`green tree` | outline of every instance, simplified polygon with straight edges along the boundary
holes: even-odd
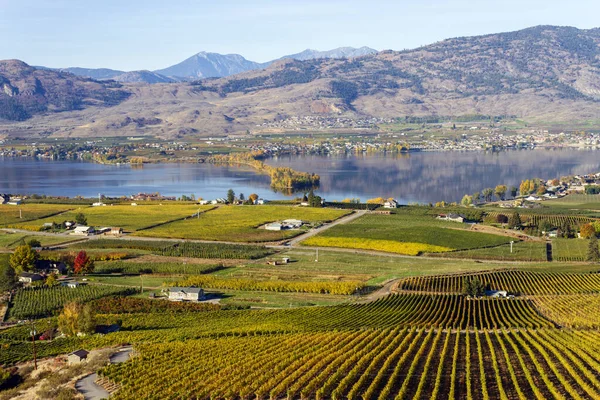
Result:
[[[314,202],[315,197],[313,189],[310,189],[310,190],[307,197],[307,201],[310,206],[311,206],[315,203]]]
[[[38,253],[34,250],[28,245],[21,245],[16,248],[14,252],[10,257],[9,261],[10,265],[14,269],[16,273],[20,273],[25,271],[29,271],[34,269],[35,263],[38,259]]]
[[[27,242],[28,245],[33,248],[40,247],[41,247],[41,242],[37,239],[33,238],[28,241]]]
[[[510,192],[511,197],[514,198],[517,196],[518,190],[515,186],[511,186],[509,190]]]
[[[506,185],[497,185],[494,190],[494,192],[499,199],[501,200],[505,200],[507,190],[508,190]]]
[[[461,204],[466,207],[471,206],[469,205],[473,204],[473,197],[468,195],[464,195],[461,201]]]
[[[592,236],[589,240],[586,260],[590,262],[599,262],[600,260],[600,251],[598,243],[598,238],[597,240],[596,236]]]
[[[493,197],[494,190],[490,188],[485,188],[482,192],[484,198],[486,202],[490,202],[492,199],[492,195]]]
[[[235,191],[234,193],[233,189],[229,189],[227,193],[227,199],[228,203],[232,204],[235,200]]]
[[[486,289],[486,285],[477,278],[471,279],[465,279],[463,282],[463,294],[473,297],[480,297],[484,295]]]
[[[48,275],[45,280],[45,285],[49,287],[52,287],[58,285],[58,281],[56,275],[56,274],[51,273],[53,274]]]
[[[87,225],[87,219],[85,215],[82,213],[80,212],[75,215],[75,222],[80,225]]]
[[[553,226],[547,219],[544,219],[540,221],[538,225],[538,229],[542,232],[546,232],[546,233],[552,230]]]
[[[515,212],[509,217],[508,222],[508,228],[512,229],[520,227],[522,224],[522,222],[519,213]]]
[[[17,281],[15,272],[14,268],[7,264],[2,264],[4,265],[0,265],[0,293],[13,289]]]
[[[478,203],[480,201],[481,197],[481,193],[479,192],[475,192],[472,196],[473,201],[474,203]]]
[[[245,197],[243,193],[240,193],[239,197],[240,201],[245,201]]]

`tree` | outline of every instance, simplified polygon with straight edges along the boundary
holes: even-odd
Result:
[[[473,297],[480,297],[485,294],[486,286],[478,278],[474,278],[469,280],[465,279],[463,283],[463,294]]]
[[[556,178],[554,179],[553,179],[551,183],[552,183],[552,186],[559,186],[560,184],[560,180]]]
[[[510,194],[512,198],[515,198],[517,195],[518,190],[515,186],[511,186],[509,192],[510,190]]]
[[[539,185],[537,189],[537,195],[541,195],[540,196],[545,194],[547,190],[546,189],[545,185]]]
[[[494,190],[494,192],[499,199],[503,201],[505,198],[507,190],[507,186],[505,185],[497,185]]]
[[[548,232],[551,230],[552,230],[553,226],[547,219],[544,219],[539,222],[538,227],[539,231],[547,233]]]
[[[559,233],[560,237],[565,238],[572,238],[575,236],[575,232],[574,232],[572,227],[566,219],[562,221],[559,227]]]
[[[367,204],[379,204],[383,205],[385,203],[385,199],[381,197],[379,197],[370,199],[366,200]]]
[[[84,334],[93,333],[95,332],[96,324],[96,317],[92,307],[88,304],[84,305],[74,302],[72,302],[65,305],[61,313],[58,318],[58,327],[63,334],[67,336],[75,336],[80,333]]]
[[[87,225],[87,219],[83,213],[80,212],[75,215],[75,222],[80,225]]]
[[[78,253],[73,262],[73,269],[75,274],[82,274],[89,273],[93,272],[94,268],[94,262],[87,254],[84,250],[83,250]]]
[[[6,382],[9,382],[11,380],[12,376],[11,372],[0,367],[0,391],[2,388],[3,390],[6,383],[7,387],[9,384]]]
[[[5,265],[0,265],[0,293],[13,289],[17,281],[15,272],[14,268],[7,264],[3,264]]]
[[[41,247],[41,242],[37,239],[33,238],[35,239],[30,239],[27,243],[30,247],[34,248],[39,247]]]
[[[473,204],[473,197],[468,195],[464,195],[461,201],[461,204],[466,207],[471,206],[469,205]]]
[[[234,193],[233,189],[229,189],[227,193],[227,199],[228,203],[232,204],[235,200],[235,191]]]
[[[52,273],[53,274],[48,275],[45,280],[45,285],[48,287],[52,287],[58,285],[56,274]]]
[[[240,193],[239,195],[239,199],[240,201],[244,201],[245,199],[245,197],[243,193]]]
[[[490,202],[492,199],[493,193],[494,193],[493,189],[489,188],[485,188],[482,192],[484,198],[486,202]]]
[[[21,245],[16,248],[14,252],[10,257],[9,261],[10,265],[14,269],[16,273],[20,273],[25,271],[29,271],[34,269],[35,263],[38,259],[38,253],[34,250],[28,245]]]
[[[475,192],[472,196],[472,197],[474,203],[479,203],[479,202],[481,198],[481,193],[479,192]]]
[[[520,216],[517,212],[515,212],[509,217],[508,222],[508,227],[511,229],[517,228],[521,226],[522,222]]]
[[[587,223],[582,226],[580,230],[580,234],[581,238],[588,239],[589,239],[593,236],[596,236],[596,232],[593,225],[591,223]]]
[[[600,260],[600,251],[598,243],[598,238],[597,240],[596,236],[592,236],[589,240],[588,245],[587,258],[586,256],[587,261],[592,262],[599,262]]]
[[[508,223],[509,219],[506,215],[502,214],[498,214],[496,217],[496,222],[501,224],[505,224]]]
[[[314,202],[314,197],[315,197],[313,189],[310,189],[309,194],[308,192],[307,200],[308,204],[312,206]]]
[[[257,199],[258,201],[259,196],[257,194],[254,193],[250,194],[248,198],[253,202],[251,203],[255,203]]]

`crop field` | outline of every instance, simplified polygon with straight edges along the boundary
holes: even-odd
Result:
[[[437,220],[434,216],[427,214],[427,208],[419,214],[415,212],[405,212],[401,208],[396,214],[389,215],[369,214],[365,215],[349,223],[335,226],[320,234],[304,241],[303,245],[355,248],[366,248],[410,255],[416,255],[426,252],[438,252],[494,246],[509,243],[511,238],[497,235],[468,231],[465,224]]]
[[[566,239],[558,238],[552,240],[553,259],[557,261],[585,261],[588,248],[588,241],[579,239]]]
[[[34,235],[19,233],[11,233],[0,231],[0,248],[4,248],[13,249],[18,246],[29,241],[29,240],[34,239],[39,240],[42,246],[46,246],[58,244],[65,243],[75,240],[74,238],[70,237],[50,236],[38,235]]]
[[[589,210],[595,210],[600,211],[600,195],[574,194],[570,194],[564,198],[552,200],[545,203],[551,207],[556,208],[574,209]]]
[[[101,375],[119,384],[121,388],[113,395],[115,399],[130,399],[167,397],[204,399],[213,398],[365,399],[510,398],[599,398],[600,382],[596,371],[600,368],[600,356],[590,348],[590,344],[597,348],[600,338],[597,332],[574,333],[524,329],[517,332],[480,331],[463,333],[438,330],[394,330],[374,330],[210,339],[152,345],[140,345],[136,362],[114,364],[103,369]]]
[[[96,207],[85,207],[74,209],[59,216],[50,217],[28,222],[26,226],[41,226],[45,223],[61,223],[64,221],[74,221],[76,214],[81,213],[85,215],[88,225],[98,227],[120,227],[129,232],[138,230],[165,223],[171,221],[184,218],[189,217],[198,212],[205,212],[213,208],[213,206],[204,206],[177,204],[166,204],[164,205],[140,205],[136,206],[126,205],[111,205]]]
[[[76,288],[71,288],[60,286],[49,288],[44,287],[40,288],[22,289],[18,290],[14,298],[12,307],[9,310],[9,316],[14,319],[37,318],[50,315],[55,311],[71,301],[87,301],[110,295],[121,294],[132,294],[132,289],[128,288],[105,286],[92,286],[86,285]]]
[[[335,220],[351,212],[350,210],[336,210],[332,209],[282,206],[224,206],[203,214],[198,218],[193,218],[183,221],[179,221],[135,233],[136,236],[162,237],[168,238],[209,240],[239,242],[260,242],[277,241],[295,236],[303,232],[302,230],[271,231],[259,228],[266,223],[291,219],[297,219],[311,223],[317,223]]]
[[[114,273],[133,274],[205,274],[214,272],[223,268],[222,264],[200,264],[177,262],[133,262],[113,261],[111,262],[104,262],[96,263],[94,272],[98,274],[110,274]]]
[[[0,226],[7,226],[24,223],[26,221],[31,221],[65,212],[74,209],[74,206],[54,204],[23,204],[18,206],[8,205],[0,205]]]
[[[546,242],[526,242],[522,241],[514,243],[512,253],[510,244],[503,245],[487,248],[473,249],[449,252],[441,254],[427,254],[427,256],[440,256],[446,258],[471,259],[484,260],[519,261],[547,261]]]
[[[553,227],[558,227],[566,222],[575,229],[584,224],[596,221],[599,219],[586,216],[570,214],[547,214],[531,213],[531,211],[521,212],[519,209],[519,214],[522,222],[531,224],[537,226],[539,225],[541,221],[548,221]],[[515,211],[508,210],[506,211],[491,211],[487,212],[487,216],[494,218],[501,214],[510,217]]]
[[[208,258],[227,259],[256,259],[265,257],[274,253],[274,251],[263,246],[257,246],[217,243],[206,243],[151,240],[126,240],[104,239],[96,239],[98,240],[89,241],[84,244],[75,246],[87,249],[127,249],[148,251],[157,255],[171,257]]]
[[[462,292],[463,282],[467,279],[478,279],[485,284],[489,284],[492,290],[505,290],[513,294],[533,295],[589,294],[600,293],[600,274],[592,273],[545,273],[515,270],[506,270],[504,271],[487,271],[478,273],[415,277],[404,279],[399,282],[398,289],[404,291],[410,291],[444,293],[458,293]]]
[[[539,310],[546,316],[562,326],[572,328],[595,329],[600,329],[600,295],[594,294],[590,295],[586,294],[576,294],[574,295],[550,296],[537,296],[533,298],[534,303]]]

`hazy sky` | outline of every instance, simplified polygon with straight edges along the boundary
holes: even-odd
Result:
[[[222,53],[238,53],[251,60],[262,62],[310,48],[324,50],[342,46],[369,46],[380,50],[413,48],[451,37],[510,31],[541,24],[562,25],[590,28],[599,26],[600,0],[423,0],[369,1],[339,0],[200,0],[196,1],[168,0],[0,0],[0,59],[18,58],[30,64],[54,67],[105,67],[124,70],[165,68],[203,50]]]

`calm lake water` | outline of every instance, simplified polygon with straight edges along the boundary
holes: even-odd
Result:
[[[567,150],[508,151],[497,153],[471,152],[424,152],[393,156],[371,155],[281,157],[269,160],[270,165],[289,166],[297,170],[318,173],[321,177],[321,188],[316,192],[329,200],[357,197],[363,200],[377,196],[394,197],[404,203],[413,202],[429,203],[442,200],[457,201],[466,193],[470,193],[502,183],[517,186],[521,180],[534,177],[551,178],[567,175],[600,171],[600,152],[591,150]],[[164,195],[194,194],[204,198],[224,197],[230,187],[237,193],[256,193],[267,199],[280,199],[288,197],[269,188],[269,176],[259,175],[250,170],[201,164],[151,164],[137,169],[128,165],[114,166],[68,161],[43,161],[27,159],[0,158],[0,192],[93,197],[101,193],[108,196],[119,196],[145,192],[159,192]]]

